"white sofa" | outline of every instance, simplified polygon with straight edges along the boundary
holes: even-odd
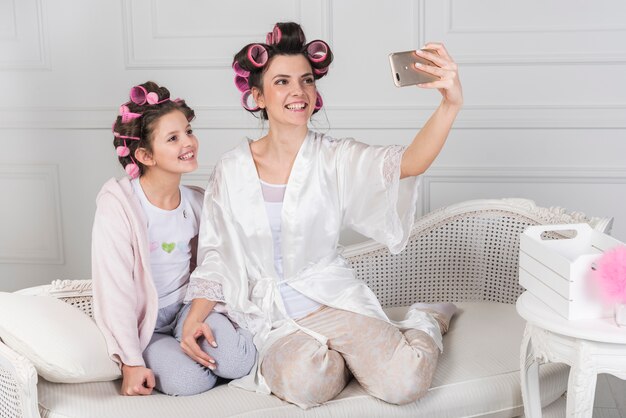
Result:
[[[429,393],[417,402],[402,406],[390,405],[371,397],[353,380],[337,398],[320,407],[304,411],[277,398],[248,392],[223,385],[203,394],[190,397],[170,397],[160,394],[144,397],[124,397],[119,395],[120,381],[72,384],[48,382],[39,376],[30,361],[0,342],[0,417],[53,417],[58,418],[121,417],[360,417],[403,416],[408,417],[453,417],[472,416],[507,417],[523,415],[519,373],[519,349],[525,323],[516,313],[514,302],[521,292],[518,282],[518,257],[519,235],[528,225],[563,223],[588,222],[596,229],[609,232],[611,219],[589,218],[579,213],[567,213],[561,208],[539,208],[531,201],[520,199],[468,201],[432,212],[417,222],[406,250],[398,255],[392,255],[376,243],[368,242],[347,247],[344,252],[355,268],[359,277],[367,282],[391,316],[401,316],[408,305],[416,301],[452,301],[461,308],[444,339],[444,349]],[[564,416],[564,394],[567,383],[568,367],[561,364],[546,364],[540,370],[543,416]],[[45,294],[62,299],[87,313],[91,313],[90,281],[57,281],[50,285],[19,291],[28,294]]]

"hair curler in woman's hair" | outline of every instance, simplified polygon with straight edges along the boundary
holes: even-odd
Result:
[[[248,89],[242,93],[241,99],[241,103],[244,108],[249,111],[256,111],[260,109],[260,108],[256,103],[253,98],[251,90]]]
[[[275,24],[273,30],[266,35],[266,43],[269,45],[279,44],[282,37],[282,32],[278,24]]]
[[[241,67],[237,61],[235,61],[232,66],[233,69],[236,74],[244,78],[248,78],[250,74],[250,72],[241,68]]]
[[[330,49],[328,45],[323,41],[319,40],[315,40],[306,45],[305,50],[309,59],[314,63],[318,63],[322,62],[327,59]]]
[[[316,94],[316,100],[314,109],[316,111],[320,110],[323,106],[323,101],[322,97],[318,91]]]
[[[235,84],[237,88],[240,92],[245,92],[245,91],[250,89],[248,82],[248,78],[247,77],[243,77],[239,75],[235,75]]]
[[[326,74],[328,71],[328,67],[324,67],[319,69],[317,68],[313,68],[313,72],[317,75],[321,75],[319,76]]]
[[[262,68],[267,62],[269,58],[269,54],[267,49],[264,45],[260,44],[253,44],[248,47],[247,53],[247,57],[249,61],[254,67],[258,68]]]

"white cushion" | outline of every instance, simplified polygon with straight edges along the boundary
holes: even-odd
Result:
[[[49,381],[69,383],[90,382],[118,379],[121,375],[118,365],[108,357],[104,338],[96,324],[84,313],[60,300],[47,296],[29,296],[11,293],[0,292],[0,338],[5,344],[31,361],[40,375]]]
[[[444,337],[444,350],[428,394],[416,402],[401,406],[388,404],[369,396],[354,379],[337,398],[321,406],[304,411],[273,396],[262,395],[223,385],[199,395],[186,397],[172,397],[157,393],[147,397],[120,397],[120,381],[75,385],[64,385],[40,381],[38,385],[39,405],[43,415],[49,418],[77,418],[81,417],[106,418],[129,416],[136,418],[151,418],[157,416],[183,416],[187,418],[200,418],[208,416],[261,418],[290,417],[322,418],[339,417],[449,417],[472,416],[508,417],[522,415],[522,402],[519,375],[519,350],[525,322],[515,312],[515,305],[485,302],[457,304],[461,310],[452,322],[450,330]],[[563,394],[566,388],[569,368],[565,365],[552,363],[540,366],[540,376],[542,405],[551,404]],[[391,317],[401,317],[407,308],[393,308],[386,310]]]

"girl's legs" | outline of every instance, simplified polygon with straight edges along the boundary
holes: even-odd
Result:
[[[195,362],[182,351],[179,343],[172,334],[174,324],[183,305],[178,303],[159,309],[158,314],[156,328],[150,342],[142,354],[147,367],[153,371],[156,383],[155,388],[162,393],[174,396],[185,396],[198,394],[209,390],[216,384],[217,378],[210,370]]]
[[[147,366],[155,373],[156,389],[169,395],[184,396],[202,393],[214,387],[218,376],[230,379],[242,377],[249,373],[256,359],[256,350],[252,341],[252,336],[248,331],[235,327],[224,315],[214,312],[209,315],[205,321],[211,328],[217,343],[217,349],[210,346],[202,339],[200,346],[216,360],[216,370],[212,371],[197,363],[182,351],[179,341],[183,323],[189,311],[189,305],[176,304],[160,309],[157,321],[157,328],[149,344],[142,354]]]
[[[341,355],[301,331],[297,331],[276,341],[267,351],[261,364],[261,371],[271,390],[275,395],[282,399],[295,404],[304,409],[319,405],[335,397],[343,390],[350,378],[350,374]]]
[[[211,312],[204,322],[210,327],[218,347],[213,347],[207,343],[205,339],[201,338],[198,342],[202,349],[215,359],[216,363],[216,369],[212,372],[217,376],[228,379],[235,379],[248,375],[256,360],[256,349],[253,342],[253,337],[251,333],[245,329],[236,327],[225,315],[215,312]],[[181,337],[183,324],[189,312],[191,304],[187,304],[183,308],[177,322],[174,332],[174,336],[179,342]]]
[[[155,332],[149,344],[143,353],[146,366],[154,372],[156,384],[154,388],[163,393],[174,396],[186,396],[198,394],[207,391],[215,386],[217,378],[210,370],[197,363],[185,354],[182,350],[179,343],[172,335]]]

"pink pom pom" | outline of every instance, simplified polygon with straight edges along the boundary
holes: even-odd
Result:
[[[128,147],[126,146],[118,146],[117,148],[116,146],[117,155],[120,157],[125,157],[129,155],[130,153],[130,151]]]
[[[605,252],[603,256],[596,262],[596,268],[594,276],[599,282],[604,293],[610,301],[623,303],[626,302],[626,246],[619,246]]]
[[[126,164],[125,169],[126,173],[133,179],[138,177],[139,175],[139,168],[136,164],[132,163],[127,165]]]

